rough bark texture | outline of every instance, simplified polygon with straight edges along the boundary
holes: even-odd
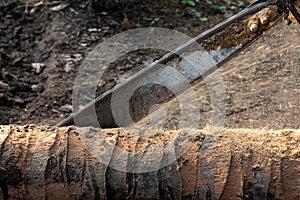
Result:
[[[142,136],[138,130],[120,129],[101,130],[93,128],[78,128],[70,127],[57,129],[52,127],[20,126],[9,125],[0,127],[0,187],[0,199],[224,199],[299,199],[300,191],[299,139],[300,130],[283,130],[279,131],[242,129],[230,130],[220,130],[217,140],[209,151],[203,155],[205,148],[204,142],[211,130],[149,131]],[[134,155],[129,153],[135,153],[140,160],[144,160],[146,165],[152,162],[161,165],[152,171],[141,173],[134,173],[124,172],[133,168],[142,169]],[[124,170],[118,170],[115,163],[123,159],[125,163]],[[176,161],[168,164],[169,159],[177,156]],[[127,157],[120,153],[120,149],[125,150]],[[158,153],[153,154],[157,148],[164,149]],[[170,148],[166,148],[168,144],[172,144]],[[183,147],[188,147],[185,152]]]

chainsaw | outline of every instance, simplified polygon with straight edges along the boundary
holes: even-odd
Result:
[[[174,96],[171,91],[163,87],[154,84],[143,87],[137,92],[134,93],[129,104],[130,115],[133,120],[128,120],[124,119],[120,124],[115,121],[113,112],[111,108],[111,104],[112,95],[120,93],[133,86],[139,80],[149,76],[154,77],[159,73],[166,64],[168,65],[181,66],[176,68],[186,79],[191,84],[204,78],[235,56],[254,42],[265,35],[265,33],[277,24],[292,15],[297,22],[300,23],[300,15],[295,6],[298,2],[291,0],[258,0],[236,14],[186,42],[147,66],[116,86],[90,101],[90,102],[79,109],[57,124],[58,127],[71,125],[82,126],[95,126],[90,113],[92,112],[96,113],[97,123],[103,128],[121,127],[130,126],[133,122],[137,122],[147,116],[150,107],[155,104],[159,104],[171,100]],[[183,91],[187,88],[179,81],[173,80],[172,87],[177,91]],[[189,63],[183,58],[187,56],[181,56],[187,51],[189,56],[195,64],[191,67]],[[203,51],[195,51],[200,46]],[[169,72],[164,72],[167,77]],[[122,94],[118,97],[122,100]],[[195,70],[191,69],[194,67],[198,68]],[[123,108],[127,106],[119,105]],[[258,14],[263,17],[257,17]],[[206,61],[209,56],[209,62]]]

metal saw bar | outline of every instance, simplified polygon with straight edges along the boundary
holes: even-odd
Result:
[[[185,79],[190,83],[203,78],[248,46],[254,41],[258,39],[267,29],[271,27],[285,15],[287,14],[284,9],[279,9],[277,16],[270,23],[261,26],[257,32],[253,33],[245,30],[243,20],[252,15],[269,6],[277,6],[277,2],[269,0],[260,0],[250,5],[237,14],[227,19],[175,49],[130,77],[125,81],[117,85],[96,98],[79,110],[73,113],[65,119],[58,123],[57,126],[64,126],[74,124],[74,119],[77,119],[76,126],[95,126],[90,112],[96,112],[99,124],[103,128],[109,127],[126,126],[130,125],[133,121],[124,119],[121,123],[116,123],[111,110],[111,98],[112,94],[120,94],[119,98],[122,99],[122,95],[131,87],[138,83],[138,81],[146,77],[157,77],[170,76],[169,68],[164,68],[161,64],[166,64],[175,67],[181,64],[180,74],[184,75]],[[146,85],[134,94],[129,106],[131,116],[134,121],[138,121],[147,115],[151,105],[164,102],[174,97],[170,91],[164,87],[156,85]],[[167,84],[176,91],[181,91],[185,89],[182,82],[174,80]],[[244,34],[240,34],[232,41],[232,35],[228,34],[234,32],[236,28],[240,28]],[[183,53],[190,50],[189,54],[182,56]],[[231,42],[221,43],[227,40]],[[224,41],[219,39],[225,37]],[[126,107],[121,104],[120,107]]]

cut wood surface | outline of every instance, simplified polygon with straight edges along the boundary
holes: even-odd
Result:
[[[299,143],[300,130],[276,130],[229,129],[213,130],[220,135],[207,152],[206,140],[213,131],[207,130],[183,130],[165,131],[159,130],[149,131],[141,135],[142,131],[131,129],[107,129],[64,127],[66,128],[40,127],[34,125],[22,126],[9,125],[0,127],[0,143],[1,147],[0,158],[0,199],[224,199],[287,199],[300,199],[300,167],[299,163],[300,151]]]

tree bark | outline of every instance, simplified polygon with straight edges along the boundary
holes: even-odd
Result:
[[[299,199],[300,191],[300,170],[299,159],[300,155],[299,130],[278,130],[280,131],[243,129],[229,130],[213,130],[219,134],[215,142],[209,143],[206,139],[210,137],[211,130],[199,130],[149,131],[141,136],[140,130],[126,129],[114,129],[102,130],[94,128],[79,128],[71,127],[61,128],[29,126],[0,126],[0,144],[1,148],[0,157],[0,199],[224,199]],[[126,166],[119,166],[115,164],[123,160]],[[163,150],[154,154],[158,147]],[[149,163],[155,165],[144,168]],[[124,150],[125,154],[120,154],[120,150]],[[131,169],[142,169],[146,172],[140,171]],[[171,158],[176,158],[170,163]],[[210,146],[206,144],[214,144]]]

